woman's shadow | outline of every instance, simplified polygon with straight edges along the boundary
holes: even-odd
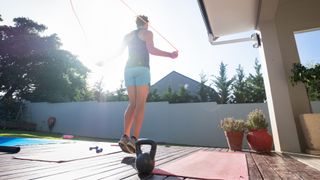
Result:
[[[131,166],[135,169],[136,169],[135,162],[136,158],[131,156],[126,156],[128,157],[124,157],[121,162],[121,163],[126,164]]]

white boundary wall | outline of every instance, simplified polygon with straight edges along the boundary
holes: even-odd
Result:
[[[269,117],[267,104],[263,103],[249,104],[227,104],[219,105],[215,103],[198,103],[170,104],[167,102],[154,102],[152,103],[147,103],[146,107],[145,118],[141,133],[141,137],[147,137],[159,142],[178,144],[207,146],[218,147],[228,147],[222,130],[219,127],[220,120],[226,117],[240,118],[245,119],[250,111],[256,108],[262,109],[269,123]],[[123,114],[127,106],[127,102],[71,102],[69,103],[27,103],[27,111],[30,121],[37,124],[37,130],[42,131],[48,131],[47,121],[48,117],[52,116],[56,117],[57,122],[52,132],[66,134],[113,139],[117,139],[121,136],[123,125]],[[320,112],[320,102],[313,102],[314,112]],[[244,140],[244,147],[247,147],[245,139]]]
[[[268,113],[267,104],[238,104],[218,105],[215,103],[198,103],[170,104],[167,102],[155,102],[153,103],[147,103],[144,122],[141,133],[141,137],[147,137],[155,140],[161,142],[179,144],[208,146],[221,147],[226,147],[227,145],[223,132],[219,127],[220,120],[226,117],[246,118],[248,113],[255,108],[261,108],[265,113],[269,120]],[[27,106],[30,121],[37,124],[37,130],[42,131],[48,131],[47,121],[48,117],[53,116],[58,120],[52,131],[58,133],[69,134],[92,137],[96,137],[112,139],[117,139],[121,136],[123,125],[123,114],[127,106],[127,102],[110,102],[106,103],[92,102],[73,102],[69,103],[29,103]]]
[[[320,101],[313,101],[312,103],[311,101],[312,112],[315,113],[320,113]]]

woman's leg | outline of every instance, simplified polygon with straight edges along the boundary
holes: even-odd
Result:
[[[144,112],[145,108],[146,100],[148,96],[149,91],[149,87],[148,85],[145,85],[141,86],[137,86],[136,89],[135,103],[136,101],[134,114],[135,124],[134,133],[133,135],[137,138],[139,138],[140,132],[144,118]]]
[[[126,88],[128,89],[127,90],[129,99],[128,106],[125,112],[124,117],[124,134],[130,137],[130,133],[131,129],[134,119],[134,115],[136,104],[136,87],[134,86],[130,86]]]

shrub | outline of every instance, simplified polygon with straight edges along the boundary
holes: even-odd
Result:
[[[224,119],[220,121],[220,126],[223,130],[228,132],[229,131],[234,131],[241,132],[245,131],[246,127],[245,121],[240,119],[237,120],[233,118],[229,117],[228,118],[224,118]]]
[[[312,67],[307,67],[303,65],[300,63],[294,63],[292,68],[291,70],[292,74],[291,74],[290,78],[292,85],[296,85],[298,82],[302,82],[306,88],[310,100],[320,100],[320,64],[316,64]]]
[[[268,124],[262,110],[258,109],[255,109],[248,114],[248,118],[246,124],[247,128],[249,131],[251,130],[266,129],[268,126]]]

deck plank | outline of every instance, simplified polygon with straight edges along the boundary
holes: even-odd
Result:
[[[89,179],[109,178],[116,179],[139,179],[139,175],[138,177],[137,172],[132,166],[128,166],[128,165],[124,167],[123,171],[120,173],[110,175],[110,173],[108,172],[94,176],[90,177]],[[191,147],[192,148],[183,149],[183,151],[180,151],[172,153],[165,152],[164,155],[165,156],[158,157],[158,153],[156,156],[156,167],[158,167],[173,160],[178,159],[184,157],[189,154],[198,150],[199,150],[199,148],[195,148]]]
[[[125,153],[121,153],[117,155],[114,154],[110,156],[103,156],[101,157],[88,160],[78,161],[72,162],[62,163],[58,166],[54,167],[50,167],[50,172],[45,169],[39,169],[36,174],[32,174],[31,176],[27,175],[22,176],[24,177],[31,178],[36,178],[36,177],[40,178],[51,179],[57,179],[65,177],[68,177],[68,179],[87,177],[104,172],[111,173],[120,173],[114,169],[118,169],[121,170],[126,165],[121,163],[121,162],[124,158],[129,157],[134,157],[133,155],[129,155]],[[180,148],[174,151],[180,150],[184,150]],[[175,149],[170,149],[171,152]],[[158,154],[161,155],[161,153]]]
[[[281,179],[288,179],[292,180],[301,179],[301,178],[298,174],[294,173],[294,169],[290,168],[288,165],[288,164],[285,159],[275,154],[269,153],[271,154],[265,154],[261,155],[272,169],[279,175]]]
[[[247,162],[248,168],[248,174],[250,178],[250,179],[255,180],[262,180],[262,175],[261,175],[259,170],[251,154],[247,152],[246,155]]]
[[[135,154],[130,155],[122,152],[86,159],[62,163],[52,163],[12,159],[13,154],[0,153],[0,179],[13,179],[17,180],[34,179],[106,179],[139,179],[158,180],[162,179],[171,180],[191,180],[193,179],[168,176],[154,175],[146,176],[142,177],[138,175],[134,165]],[[244,151],[247,161],[249,178],[253,180],[268,179],[319,179],[320,175],[320,171],[297,160],[285,154],[278,153],[264,154],[260,154],[248,151]],[[173,146],[158,145],[156,156],[156,167],[160,167],[166,164],[189,155],[190,154],[199,150],[228,152],[228,149],[224,148]],[[19,155],[27,155],[50,152],[69,146],[73,146],[75,144],[57,144],[41,145],[23,146]],[[143,151],[148,150],[148,148],[142,147]]]
[[[280,177],[272,167],[271,168],[265,159],[262,154],[252,153],[251,154],[252,156],[254,161],[258,168],[263,178],[268,177],[270,179],[276,180],[280,180],[281,179]]]
[[[320,171],[297,160],[293,158],[288,155],[284,154],[276,153],[276,155],[284,159],[288,168],[289,166],[291,170],[292,168],[292,172],[299,176],[303,179],[319,179],[320,175]]]
[[[57,163],[49,163],[34,161],[21,160],[13,159],[12,158],[13,155],[10,155],[10,157],[8,157],[7,156],[6,161],[11,161],[16,163],[10,163],[10,165],[6,165],[7,163],[2,164],[3,166],[2,168],[0,165],[0,177],[3,176],[8,176],[11,174],[26,174],[30,171],[45,171],[48,169],[53,169],[58,167]],[[33,149],[29,153],[27,149],[27,151],[22,151],[21,155],[25,154],[26,152],[30,154],[40,153],[44,153],[49,151],[43,151],[36,148],[38,147],[32,148],[32,147],[28,150]],[[93,161],[95,160],[91,158],[90,160]],[[54,150],[54,147],[50,148]],[[71,146],[73,145],[68,145]]]

